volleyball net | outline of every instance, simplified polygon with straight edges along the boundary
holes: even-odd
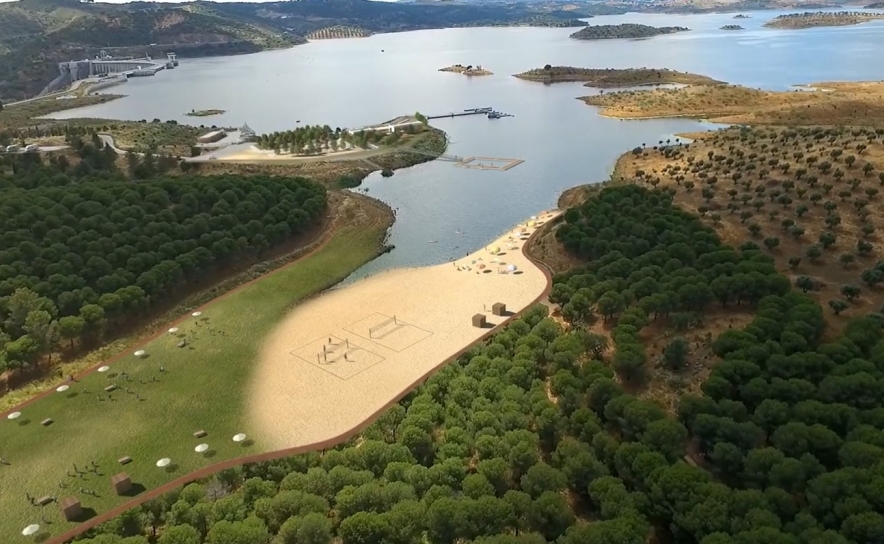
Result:
[[[381,322],[374,326],[369,328],[369,338],[375,338],[375,335],[385,328],[392,324],[398,326],[398,321],[395,315]]]

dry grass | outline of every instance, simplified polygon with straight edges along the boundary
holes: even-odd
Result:
[[[884,247],[879,231],[884,228],[884,220],[878,212],[884,189],[884,131],[878,135],[872,129],[767,127],[724,129],[691,144],[633,151],[620,157],[614,174],[617,180],[671,188],[679,206],[701,215],[727,243],[737,246],[751,239],[763,248],[765,239],[776,238],[779,242],[770,252],[780,270],[794,281],[800,276],[812,277],[816,285],[809,293],[825,307],[832,331],[840,329],[848,317],[879,310],[884,302],[884,292],[879,285],[868,287],[861,278],[862,271],[876,266]],[[846,300],[840,290],[845,284],[860,287],[861,293],[839,317],[827,308],[830,300]],[[825,233],[835,235],[835,242],[825,249],[819,237]],[[812,259],[806,254],[811,245],[823,250],[820,258]],[[792,221],[805,232],[791,232],[784,222]],[[871,244],[864,252],[859,251],[859,242]],[[797,265],[788,261],[794,257],[802,258]]]
[[[728,124],[823,125],[855,125],[860,118],[865,125],[879,125],[884,123],[884,82],[860,82],[856,83],[822,83],[811,85],[815,90],[780,92],[766,91],[731,85],[695,86],[676,89],[662,89],[619,92],[581,98],[585,103],[601,107],[601,115],[626,119],[677,117],[701,118]]]
[[[679,396],[688,393],[701,393],[701,388],[718,358],[711,350],[711,341],[727,330],[734,328],[743,328],[752,320],[753,316],[750,309],[745,307],[731,307],[704,314],[701,323],[687,331],[675,331],[672,327],[663,325],[664,321],[653,322],[640,332],[649,360],[649,371],[646,379],[634,393],[641,397],[654,400],[670,413],[675,414]],[[666,368],[662,363],[663,349],[676,337],[682,337],[689,342],[689,354],[686,367],[677,373]]]

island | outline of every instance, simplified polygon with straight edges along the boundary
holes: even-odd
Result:
[[[457,64],[439,69],[440,72],[450,72],[457,73],[468,76],[482,76],[493,75],[493,73],[483,68],[479,65],[466,65]]]
[[[729,25],[725,25],[721,27],[720,26],[720,30],[732,31],[739,30],[744,30],[743,26],[730,24]]]
[[[884,18],[884,14],[878,13],[856,12],[840,11],[842,12],[806,12],[781,15],[765,23],[764,26],[770,28],[795,29],[801,29],[815,27],[854,25]]]
[[[659,35],[688,31],[691,29],[683,27],[655,27],[646,25],[626,23],[617,25],[590,25],[570,35],[571,38],[581,40],[622,39],[634,39],[647,38]]]
[[[884,2],[877,2],[864,6],[864,9],[884,9]]]
[[[749,19],[752,17],[742,14],[738,14],[733,17],[735,19]]]
[[[195,117],[204,117],[224,114],[227,110],[218,109],[214,109],[196,110],[192,109],[192,110],[184,115]]]
[[[586,87],[603,88],[630,87],[651,85],[670,84],[697,85],[716,85],[724,83],[702,75],[666,69],[636,68],[632,69],[591,69],[566,66],[555,66],[547,65],[542,68],[533,69],[513,76],[523,80],[542,82],[546,84],[564,82],[585,82]]]

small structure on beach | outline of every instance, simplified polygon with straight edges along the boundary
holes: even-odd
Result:
[[[498,302],[493,304],[492,309],[492,314],[498,316],[504,316],[506,313],[506,304]]]
[[[485,328],[486,324],[486,316],[483,314],[475,314],[472,318],[472,326],[479,328]]]
[[[61,501],[59,506],[63,516],[66,521],[74,521],[80,518],[83,512],[81,504],[78,498],[73,496],[69,496]]]
[[[111,477],[111,485],[116,495],[122,495],[131,490],[132,484],[130,476],[126,472],[121,472]]]

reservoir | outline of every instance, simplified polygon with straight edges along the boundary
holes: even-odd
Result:
[[[575,28],[464,28],[376,35],[369,38],[319,41],[285,50],[223,58],[183,59],[176,70],[130,81],[120,90],[129,96],[103,105],[56,113],[57,118],[94,117],[134,120],[154,119],[236,126],[247,123],[260,134],[310,124],[350,127],[373,124],[405,114],[437,115],[485,106],[515,116],[492,121],[481,115],[432,121],[452,139],[447,154],[521,159],[525,162],[507,172],[457,168],[450,162],[436,161],[396,172],[393,177],[369,176],[361,187],[398,211],[389,241],[397,248],[356,272],[358,278],[388,268],[441,263],[481,248],[511,226],[544,209],[552,208],[562,190],[579,184],[606,180],[618,155],[644,143],[649,147],[678,133],[710,127],[692,119],[624,121],[599,117],[595,109],[574,98],[599,92],[576,83],[549,85],[515,79],[511,75],[548,64],[592,68],[666,68],[687,71],[750,87],[783,90],[793,85],[830,80],[883,80],[884,20],[855,26],[786,30],[765,29],[762,24],[785,11],[746,12],[750,19],[733,20],[734,14],[604,16],[590,20],[591,24],[639,23],[655,26],[685,26],[692,31],[640,40],[579,41],[568,38]],[[455,63],[481,65],[495,75],[471,78],[437,70]],[[226,114],[199,120],[183,115],[188,111],[210,108],[226,109]],[[723,25],[739,23],[743,31],[719,30]]]

